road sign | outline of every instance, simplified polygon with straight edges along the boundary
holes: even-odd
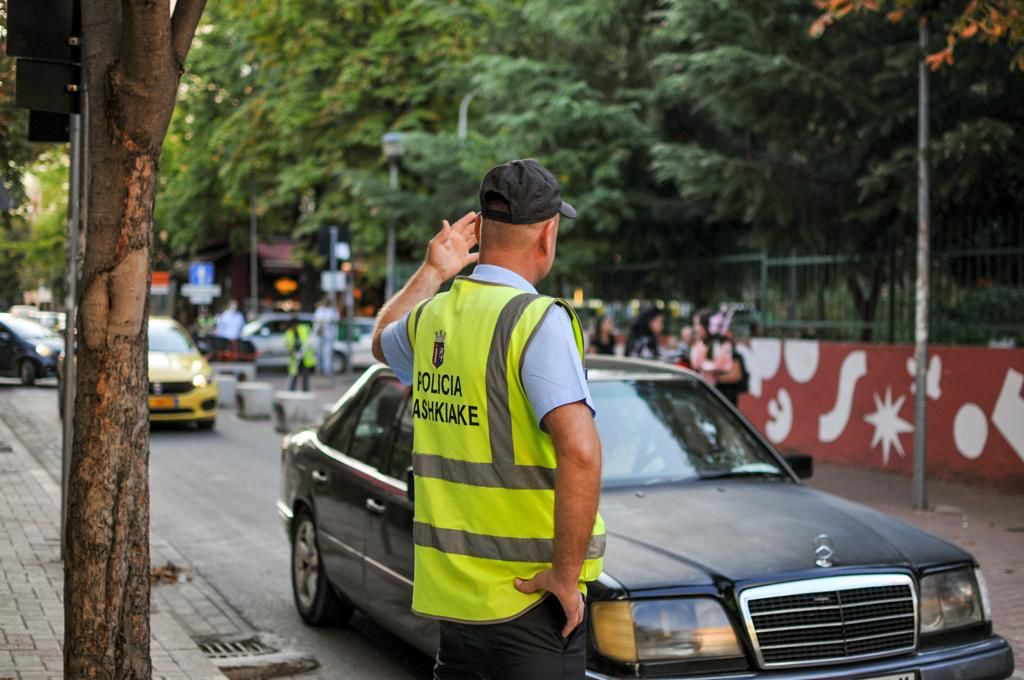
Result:
[[[339,271],[325,271],[321,273],[321,290],[324,292],[329,292],[342,291],[346,290],[346,273]]]
[[[151,288],[151,294],[166,294],[169,292],[170,278],[170,273],[166,271],[152,271]]]
[[[211,304],[214,298],[220,297],[222,290],[220,285],[216,284],[201,285],[189,283],[181,286],[181,294],[188,297],[191,303],[195,305],[206,305]]]
[[[214,269],[214,265],[210,262],[201,261],[191,262],[189,268],[189,283],[195,286],[209,286],[215,284]]]

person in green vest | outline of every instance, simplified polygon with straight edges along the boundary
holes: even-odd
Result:
[[[300,323],[296,316],[292,316],[284,335],[284,341],[288,357],[289,391],[295,391],[300,375],[302,380],[302,391],[309,391],[309,377],[316,365],[315,351],[310,340],[310,328],[308,324]]]
[[[435,680],[462,678],[552,680],[581,679],[585,676],[587,628],[585,585],[600,575],[605,546],[605,526],[597,510],[600,489],[601,449],[583,366],[583,332],[578,318],[566,302],[538,294],[534,286],[552,270],[560,217],[574,218],[576,209],[562,201],[557,179],[534,159],[508,162],[489,171],[480,185],[480,213],[471,212],[450,226],[447,220],[428,246],[425,263],[379,314],[373,337],[373,356],[389,365],[402,382],[413,385],[409,407],[414,421],[414,580],[412,610],[439,621],[441,636],[434,671]],[[448,292],[438,293],[444,283],[476,261],[472,276],[456,278]]]

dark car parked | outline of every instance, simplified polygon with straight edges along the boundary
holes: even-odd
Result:
[[[604,572],[589,588],[590,623],[588,678],[726,678],[912,680],[1007,678],[1013,671],[1013,653],[1005,640],[993,634],[987,591],[976,561],[966,551],[881,513],[804,486],[799,479],[812,473],[808,456],[781,457],[736,410],[693,373],[647,362],[595,357],[587,361],[604,456],[601,510],[609,529]],[[306,622],[318,626],[345,621],[356,606],[428,655],[436,651],[437,626],[410,613],[413,572],[413,504],[408,495],[414,438],[408,392],[387,368],[376,365],[340,399],[321,427],[304,430],[284,438],[279,511],[292,542],[292,583],[297,609]]]
[[[24,385],[33,385],[38,378],[57,376],[57,365],[64,348],[62,338],[46,327],[33,321],[13,316],[9,314],[0,313],[0,376],[18,377]]]

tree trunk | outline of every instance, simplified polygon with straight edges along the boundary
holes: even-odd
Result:
[[[77,329],[77,388],[72,459],[69,479],[65,566],[65,673],[67,678],[137,679],[150,677],[148,425],[147,327],[151,250],[157,164],[173,106],[182,64],[205,1],[179,0],[172,18],[168,0],[95,0],[83,4],[84,48],[83,73],[87,88],[87,167],[85,227],[86,238]]]

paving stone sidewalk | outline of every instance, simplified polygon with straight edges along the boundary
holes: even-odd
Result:
[[[62,596],[63,567],[59,553],[59,486],[7,425],[8,418],[0,418],[0,680],[54,680],[62,678],[64,618]],[[224,678],[155,596],[151,621],[152,631],[151,652],[154,678],[158,680],[203,680]],[[12,412],[0,405],[4,413]]]
[[[884,512],[956,544],[973,554],[982,567],[991,598],[995,631],[1009,641],[1014,649],[1017,671],[1013,677],[1024,679],[1024,588],[1021,583],[1024,573],[1024,493],[1007,493],[972,485],[928,480],[929,512],[916,512],[911,509],[911,480],[904,476],[818,463],[809,485]]]

